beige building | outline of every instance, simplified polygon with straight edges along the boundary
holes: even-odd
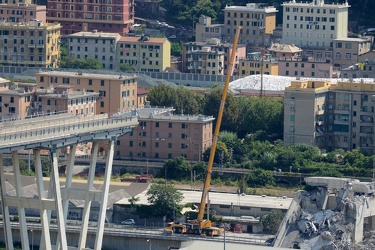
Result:
[[[54,113],[70,113],[77,116],[80,115],[96,115],[96,102],[100,94],[95,92],[79,91],[73,91],[73,86],[58,85],[51,89],[39,89],[35,92],[36,100],[32,105],[34,112],[39,113],[43,113],[47,114]]]
[[[373,41],[373,37],[364,37],[360,38],[349,38],[337,39],[333,40],[333,59],[335,66],[346,67],[356,63],[361,62],[359,60],[360,56],[370,52]]]
[[[60,24],[48,23],[37,21],[33,21],[21,23],[12,23],[4,21],[0,21],[0,64],[6,66],[44,67],[51,68],[59,67],[58,66],[60,59]]]
[[[224,42],[224,37],[223,32],[224,28],[224,24],[212,24],[211,21],[211,17],[205,16],[201,16],[199,17],[199,21],[200,22],[196,23],[195,30],[195,41],[198,42],[205,42],[212,38],[214,38],[219,39],[219,40]]]
[[[333,39],[343,38],[347,38],[348,22],[348,12],[349,6],[348,2],[327,4],[324,0],[313,0],[310,2],[297,2],[295,0],[282,3],[283,9],[283,30],[282,43],[287,44],[294,44],[304,49],[307,48],[316,48],[333,49]]]
[[[151,38],[147,36],[142,37],[123,37],[118,41],[116,55],[116,64],[119,69],[121,65],[126,64],[131,66],[137,71],[158,72],[162,72],[168,67],[170,67],[171,47],[169,40],[165,38]]]
[[[27,2],[11,3],[7,3],[9,4],[4,3],[0,4],[0,20],[4,20],[8,22],[25,22],[37,20],[44,22],[46,22],[46,6],[29,3],[29,1],[25,1]]]
[[[291,86],[285,89],[284,110],[284,143],[287,145],[302,143],[318,146],[329,150],[340,148],[347,150],[351,150],[359,148],[369,153],[375,153],[374,110],[375,83],[353,82],[340,82],[336,84],[332,84],[328,81],[323,82],[312,80],[305,81],[294,81]]]
[[[173,114],[173,108],[154,108],[146,104],[145,107],[140,109],[134,110],[138,115],[139,126],[136,127],[131,134],[126,134],[118,140],[116,148],[116,157],[141,158],[172,159],[179,156],[183,156],[188,160],[192,160],[197,161],[201,160],[202,152],[212,145],[213,122],[214,118],[210,116],[179,115]]]
[[[116,33],[109,33],[97,32],[96,30],[92,32],[80,32],[72,34],[68,36],[68,48],[69,54],[74,56],[78,58],[86,58],[91,57],[97,59],[104,69],[112,70],[116,69],[116,53],[117,41],[121,38],[120,34]]]
[[[239,75],[242,76],[247,76],[257,74],[262,74],[261,70],[262,64],[263,63],[263,74],[268,75],[278,75],[278,61],[273,58],[268,54],[263,56],[263,62],[262,61],[261,57],[260,52],[256,52],[248,54],[247,58],[241,58],[239,61]]]
[[[99,98],[96,103],[96,110],[98,114],[106,113],[111,114],[119,112],[129,111],[137,106],[137,77],[133,75],[115,75],[93,74],[78,72],[71,72],[49,71],[47,72],[43,72],[37,73],[36,80],[39,88],[47,89],[51,86],[67,85],[72,86],[74,91],[95,92],[99,93]]]
[[[231,56],[233,44],[227,43],[221,43],[219,39],[215,38],[211,38],[206,42],[191,42],[183,44],[182,67],[182,71],[188,73],[211,74],[216,74],[223,75],[227,74],[227,70],[229,66],[229,61]],[[239,58],[243,58],[246,57],[246,45],[238,45],[236,50],[235,57],[234,66],[232,70],[231,74],[238,75],[238,68]],[[220,66],[220,68],[213,70],[213,68],[217,67]],[[212,63],[215,63],[215,67],[213,67]],[[223,63],[221,65],[217,64],[221,62]],[[222,62],[222,54],[224,60]],[[209,65],[207,60],[211,63]]]
[[[237,26],[243,26],[242,30],[240,31],[239,42],[240,44],[257,45],[261,45],[264,41],[265,45],[270,43],[270,35],[273,34],[273,31],[276,27],[276,14],[278,11],[275,7],[271,6],[262,8],[260,8],[258,4],[254,3],[249,3],[244,6],[226,6],[224,10],[224,30],[225,40],[228,42],[233,42],[235,35]]]

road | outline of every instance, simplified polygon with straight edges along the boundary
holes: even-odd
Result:
[[[200,240],[220,242],[224,242],[224,236],[214,237],[198,236],[200,235],[174,234],[172,235],[164,233],[163,228],[145,228],[133,226],[126,226],[114,224],[107,224],[104,231],[104,235],[108,235],[121,237],[150,238],[154,239],[184,241],[196,240]],[[225,241],[229,243],[245,244],[262,245],[267,245],[267,241],[273,237],[273,235],[251,234],[244,233],[242,234],[230,232],[226,232]],[[80,234],[81,228],[78,221],[68,221],[66,228],[66,232]],[[28,230],[39,231],[41,230],[41,225],[37,223],[32,223],[28,222],[27,225]],[[90,222],[88,232],[95,234],[96,232],[96,222]],[[50,231],[56,231],[58,229],[56,224],[50,224]],[[19,229],[19,222],[11,222],[12,228]],[[0,222],[0,227],[3,228],[3,221]]]

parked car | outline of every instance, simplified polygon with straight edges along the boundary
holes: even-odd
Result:
[[[123,221],[120,223],[123,225],[135,225],[135,223],[134,219],[128,219]]]

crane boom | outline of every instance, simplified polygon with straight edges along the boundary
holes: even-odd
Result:
[[[239,35],[240,31],[243,27],[237,25],[236,32],[230,59],[225,83],[222,95],[219,111],[214,133],[213,142],[210,153],[206,176],[203,190],[201,200],[199,211],[198,218],[197,217],[198,222],[202,222],[203,220],[207,197],[210,187],[213,163],[217,144],[218,137],[220,129],[224,108],[228,89],[231,75],[234,62]]]

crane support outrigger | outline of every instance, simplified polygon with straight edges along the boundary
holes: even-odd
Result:
[[[242,28],[241,26],[237,26],[228,69],[225,83],[223,91],[218,115],[215,129],[213,137],[213,142],[211,148],[204,186],[200,203],[198,216],[196,220],[189,220],[188,223],[179,223],[171,222],[167,225],[165,229],[167,233],[177,233],[184,234],[182,233],[193,234],[201,234],[213,236],[219,236],[223,231],[223,229],[215,227],[212,227],[212,222],[208,219],[204,220],[204,212],[207,201],[208,193],[210,189],[210,185],[213,165],[214,158],[223,114],[226,99],[229,86],[230,78],[232,73],[239,36],[240,31]]]

